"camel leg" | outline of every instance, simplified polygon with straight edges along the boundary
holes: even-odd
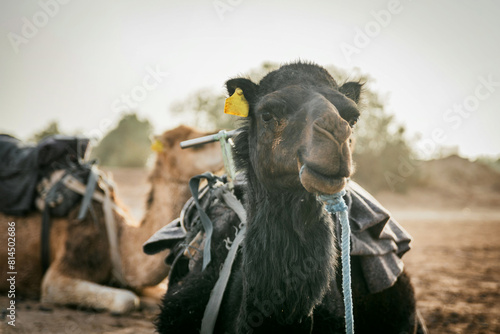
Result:
[[[66,276],[55,269],[55,266],[50,266],[44,277],[42,283],[42,290],[41,301],[44,302],[62,305],[73,305],[100,310],[106,310],[118,314],[122,314],[130,312],[138,308],[140,302],[138,297],[131,291],[103,286],[92,282]]]

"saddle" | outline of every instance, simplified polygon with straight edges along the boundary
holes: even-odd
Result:
[[[143,246],[144,253],[152,255],[167,249],[171,250],[169,254],[165,259],[165,263],[171,267],[169,274],[169,286],[182,280],[187,273],[193,269],[193,265],[197,262],[201,263],[200,270],[204,270],[212,258],[211,249],[221,247],[217,244],[212,244],[213,240],[219,240],[223,238],[225,243],[224,247],[228,249],[236,232],[240,229],[239,221],[228,220],[235,226],[222,226],[218,220],[213,220],[214,217],[230,213],[245,211],[239,202],[244,202],[243,193],[245,183],[239,179],[234,180],[234,185],[231,190],[226,176],[219,177],[209,173],[205,173],[192,178],[189,183],[192,196],[185,204],[179,217],[168,224],[155,233]],[[208,184],[198,190],[201,180],[206,180]],[[218,236],[214,239],[213,234]]]
[[[0,135],[0,212],[10,215],[23,216],[35,209],[35,199],[37,192],[50,207],[50,213],[57,216],[65,216],[74,205],[80,196],[67,189],[60,184],[56,184],[50,190],[46,188],[47,180],[54,178],[53,173],[58,170],[73,174],[77,178],[82,181],[86,180],[89,174],[89,168],[82,163],[90,140],[85,138],[57,135],[46,138],[37,145],[25,145],[20,140],[8,135]]]
[[[8,135],[0,135],[0,211],[8,215],[23,216],[36,209],[42,212],[41,229],[41,256],[43,273],[48,268],[50,260],[50,234],[51,216],[64,217],[82,199],[82,195],[67,187],[67,177],[87,185],[87,191],[83,200],[78,219],[82,219],[85,215],[95,188],[97,177],[92,169],[93,162],[84,162],[89,142],[87,138],[57,135],[46,138],[37,145],[24,145],[20,140]]]

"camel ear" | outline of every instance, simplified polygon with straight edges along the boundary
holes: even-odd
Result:
[[[164,148],[165,148],[162,141],[160,136],[154,136],[151,141],[152,142],[151,147],[152,150],[158,153],[159,153],[163,152]]]
[[[251,105],[255,100],[259,86],[250,80],[243,78],[234,78],[236,79],[231,79],[226,82],[226,86],[229,96],[232,96],[237,88],[240,88],[243,92],[245,98]]]
[[[162,142],[163,148],[162,152],[163,151],[172,149],[178,141],[178,131],[170,131],[172,132],[168,132],[165,136],[165,133],[160,140]]]
[[[357,104],[359,102],[361,91],[363,84],[359,82],[346,82],[340,87],[339,87],[338,91],[344,94],[344,95],[352,100]]]
[[[168,136],[170,137],[165,138],[166,140],[167,146],[170,150],[174,146],[176,142],[176,138],[174,137]]]

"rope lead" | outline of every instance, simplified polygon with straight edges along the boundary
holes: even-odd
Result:
[[[339,192],[331,195],[318,195],[318,199],[325,203],[326,210],[330,213],[338,213],[340,220],[342,233],[341,234],[341,249],[342,271],[342,283],[344,299],[346,334],[354,334],[353,306],[352,301],[351,281],[350,258],[350,227],[347,212],[348,208],[343,198],[346,193],[345,189],[343,189]]]

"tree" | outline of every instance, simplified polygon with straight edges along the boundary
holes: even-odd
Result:
[[[498,172],[500,172],[500,156],[495,156],[497,157],[492,156],[488,156],[484,155],[486,156],[481,156],[476,159],[476,161],[482,164],[486,165],[490,167],[494,170]]]
[[[406,136],[406,128],[395,120],[395,116],[387,112],[385,106],[387,98],[375,92],[370,86],[375,80],[367,74],[361,73],[359,69],[354,69],[353,73],[349,75],[346,71],[329,65],[327,69],[340,84],[355,77],[360,82],[364,83],[360,104],[361,116],[353,131],[354,145],[353,159],[356,167],[353,179],[372,192],[386,190],[404,192],[412,185],[419,181],[419,164],[416,160],[414,150]]]
[[[37,143],[46,138],[53,135],[60,134],[59,126],[57,121],[51,121],[47,126],[47,127],[33,134],[33,135],[27,140],[31,142]]]
[[[225,97],[222,93],[218,93],[213,90],[208,88],[204,88],[197,91],[184,100],[175,102],[172,104],[170,109],[173,113],[186,115],[190,115],[191,120],[189,120],[185,123],[194,127],[208,131],[216,131],[220,129],[231,129],[235,128],[236,116],[226,115],[227,117],[221,114],[224,109]]]
[[[204,88],[195,92],[182,101],[176,101],[171,105],[170,109],[174,114],[195,115],[194,117],[186,118],[186,124],[208,131],[217,131],[221,129],[231,130],[237,127],[238,116],[223,114],[226,95],[209,88]],[[269,71],[279,68],[279,63],[264,62],[260,68],[252,69],[244,76],[255,82],[259,82]]]
[[[406,137],[406,128],[402,125],[397,123],[393,115],[388,113],[380,96],[367,88],[364,92],[364,100],[362,108],[362,115],[354,131],[355,146],[353,159],[356,164],[356,172],[353,178],[371,191],[376,192],[382,190],[388,190],[400,192],[404,192],[418,181],[419,175],[418,163],[415,158],[415,153],[409,141]]]
[[[143,167],[151,153],[150,147],[151,143],[149,138],[152,132],[152,124],[147,120],[139,120],[135,113],[130,113],[124,115],[116,127],[106,134],[91,153],[91,157],[98,159],[99,164],[107,166],[134,167]]]

